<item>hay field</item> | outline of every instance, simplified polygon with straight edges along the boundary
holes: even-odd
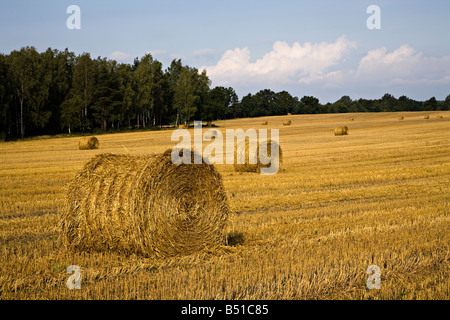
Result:
[[[233,213],[232,222],[226,230],[229,236],[229,245],[213,250],[182,257],[159,259],[109,252],[73,253],[66,250],[60,241],[58,224],[68,185],[78,170],[95,155],[103,152],[141,154],[160,152],[175,144],[169,140],[172,131],[99,135],[100,148],[95,150],[78,150],[79,137],[59,138],[0,143],[0,299],[449,299],[450,185],[450,112],[370,113],[290,116],[291,126],[282,126],[287,116],[221,121],[216,123],[223,132],[227,128],[279,129],[283,158],[283,171],[273,176],[234,172],[232,165],[218,165]],[[381,270],[381,290],[369,290],[366,286],[368,265],[378,265]],[[69,290],[65,284],[70,275],[65,271],[70,264],[81,267],[81,290]],[[335,126],[349,126],[349,136],[334,136]],[[269,124],[262,127],[261,123],[267,120]]]

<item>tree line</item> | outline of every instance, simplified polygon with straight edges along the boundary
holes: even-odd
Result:
[[[24,47],[9,54],[0,54],[0,137],[4,140],[44,134],[81,133],[138,128],[160,128],[164,125],[188,125],[194,120],[206,121],[210,125],[214,120],[223,119],[291,114],[302,114],[397,111],[450,110],[450,95],[443,101],[438,101],[433,97],[426,101],[416,101],[405,96],[397,98],[387,93],[380,99],[365,99],[353,100],[347,95],[333,103],[321,104],[318,99],[312,96],[304,96],[300,99],[285,91],[275,93],[268,88],[253,94],[249,94],[240,99],[233,88],[220,86],[212,87],[206,72],[183,64],[180,59],[174,59],[164,71],[162,63],[147,54],[130,64],[100,57],[92,58],[89,53],[75,54],[67,49],[61,51],[50,48],[40,54],[34,47]]]

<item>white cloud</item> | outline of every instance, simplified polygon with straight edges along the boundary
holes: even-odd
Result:
[[[342,58],[345,51],[351,48],[355,47],[355,43],[348,41],[346,37],[342,36],[333,43],[328,43],[324,42],[315,44],[305,43],[303,46],[297,42],[290,46],[285,42],[279,41],[275,42],[271,51],[255,62],[251,62],[251,57],[250,50],[246,47],[242,49],[238,48],[226,51],[215,66],[203,67],[199,69],[206,69],[211,78],[219,82],[229,84],[237,81],[265,83],[271,83],[275,81],[294,81],[304,77],[315,77],[323,75],[327,69],[337,64]]]
[[[429,81],[447,81],[450,74],[450,56],[445,56],[440,58],[432,57],[425,57],[422,53],[415,50],[406,44],[389,53],[385,47],[369,51],[367,55],[360,60],[358,67],[355,73],[356,77],[367,81],[373,83],[377,81],[381,81],[389,83],[421,83]]]
[[[274,43],[272,50],[256,61],[251,62],[251,52],[247,47],[230,50],[224,53],[216,65],[200,68],[205,68],[214,85],[228,85],[233,87],[256,90],[267,88],[275,90],[279,88],[294,89],[306,94],[322,92],[324,98],[329,99],[328,89],[332,89],[335,95],[349,94],[362,97],[359,93],[371,92],[376,95],[387,92],[410,95],[418,94],[429,97],[448,94],[448,87],[450,87],[450,55],[441,57],[428,57],[417,51],[408,45],[403,45],[392,51],[384,47],[378,48],[367,52],[364,56],[354,59],[352,68],[345,60],[355,56],[351,49],[356,48],[356,43],[350,41],[343,36],[331,43],[294,43],[291,47],[285,42],[278,41]],[[296,96],[300,92],[290,92]]]
[[[128,61],[132,59],[132,57],[130,54],[119,51],[112,52],[109,56],[110,59],[118,61]]]
[[[403,45],[389,53],[386,47],[383,47],[369,51],[365,56],[360,59],[358,66],[354,69],[334,71],[307,81],[300,80],[300,82],[317,84],[322,83],[326,86],[340,86],[344,88],[349,86],[360,87],[384,87],[388,89],[393,86],[402,86],[406,89],[416,86],[430,86],[438,84],[450,84],[450,56],[438,57],[426,57],[426,56],[407,45]]]

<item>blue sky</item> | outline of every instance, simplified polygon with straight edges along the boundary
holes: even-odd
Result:
[[[335,101],[343,95],[350,95],[351,99],[380,97],[388,92],[398,97],[404,94],[411,98],[424,100],[433,96],[442,101],[450,92],[450,0],[415,1],[393,0],[321,0],[315,1],[219,0],[111,1],[52,0],[28,1],[17,0],[0,3],[0,52],[7,53],[28,45],[35,46],[39,52],[50,47],[61,50],[67,48],[75,53],[90,52],[92,56],[113,58],[121,62],[128,62],[149,52],[167,67],[172,59],[181,58],[183,63],[201,69],[205,68],[214,85],[232,86],[240,96],[267,88],[277,91],[286,90],[295,96],[314,95],[323,103]],[[66,27],[67,7],[74,4],[81,8],[81,30],[70,30]],[[381,8],[381,30],[370,30],[366,27],[367,7],[374,4]]]

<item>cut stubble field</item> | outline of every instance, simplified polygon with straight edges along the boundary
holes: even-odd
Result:
[[[278,129],[283,153],[282,169],[277,175],[269,176],[234,171],[232,164],[215,165],[221,175],[233,214],[225,231],[228,236],[228,245],[187,256],[167,258],[147,258],[137,255],[126,255],[116,252],[70,252],[62,245],[58,223],[64,206],[68,184],[87,161],[98,153],[132,154],[136,155],[162,152],[176,144],[170,140],[172,130],[109,134],[97,136],[101,147],[95,150],[78,150],[79,137],[37,139],[25,141],[0,143],[0,299],[332,299],[449,299],[450,187],[450,111],[435,112],[367,113],[286,116],[218,121],[216,130],[235,129]],[[69,276],[66,271],[71,264],[81,267],[81,290],[69,290],[65,284]],[[368,289],[366,279],[370,276],[365,272],[370,265],[378,265],[381,271],[381,289]],[[333,136],[336,126],[349,126],[349,136]],[[282,126],[286,120],[291,120],[291,126]]]

